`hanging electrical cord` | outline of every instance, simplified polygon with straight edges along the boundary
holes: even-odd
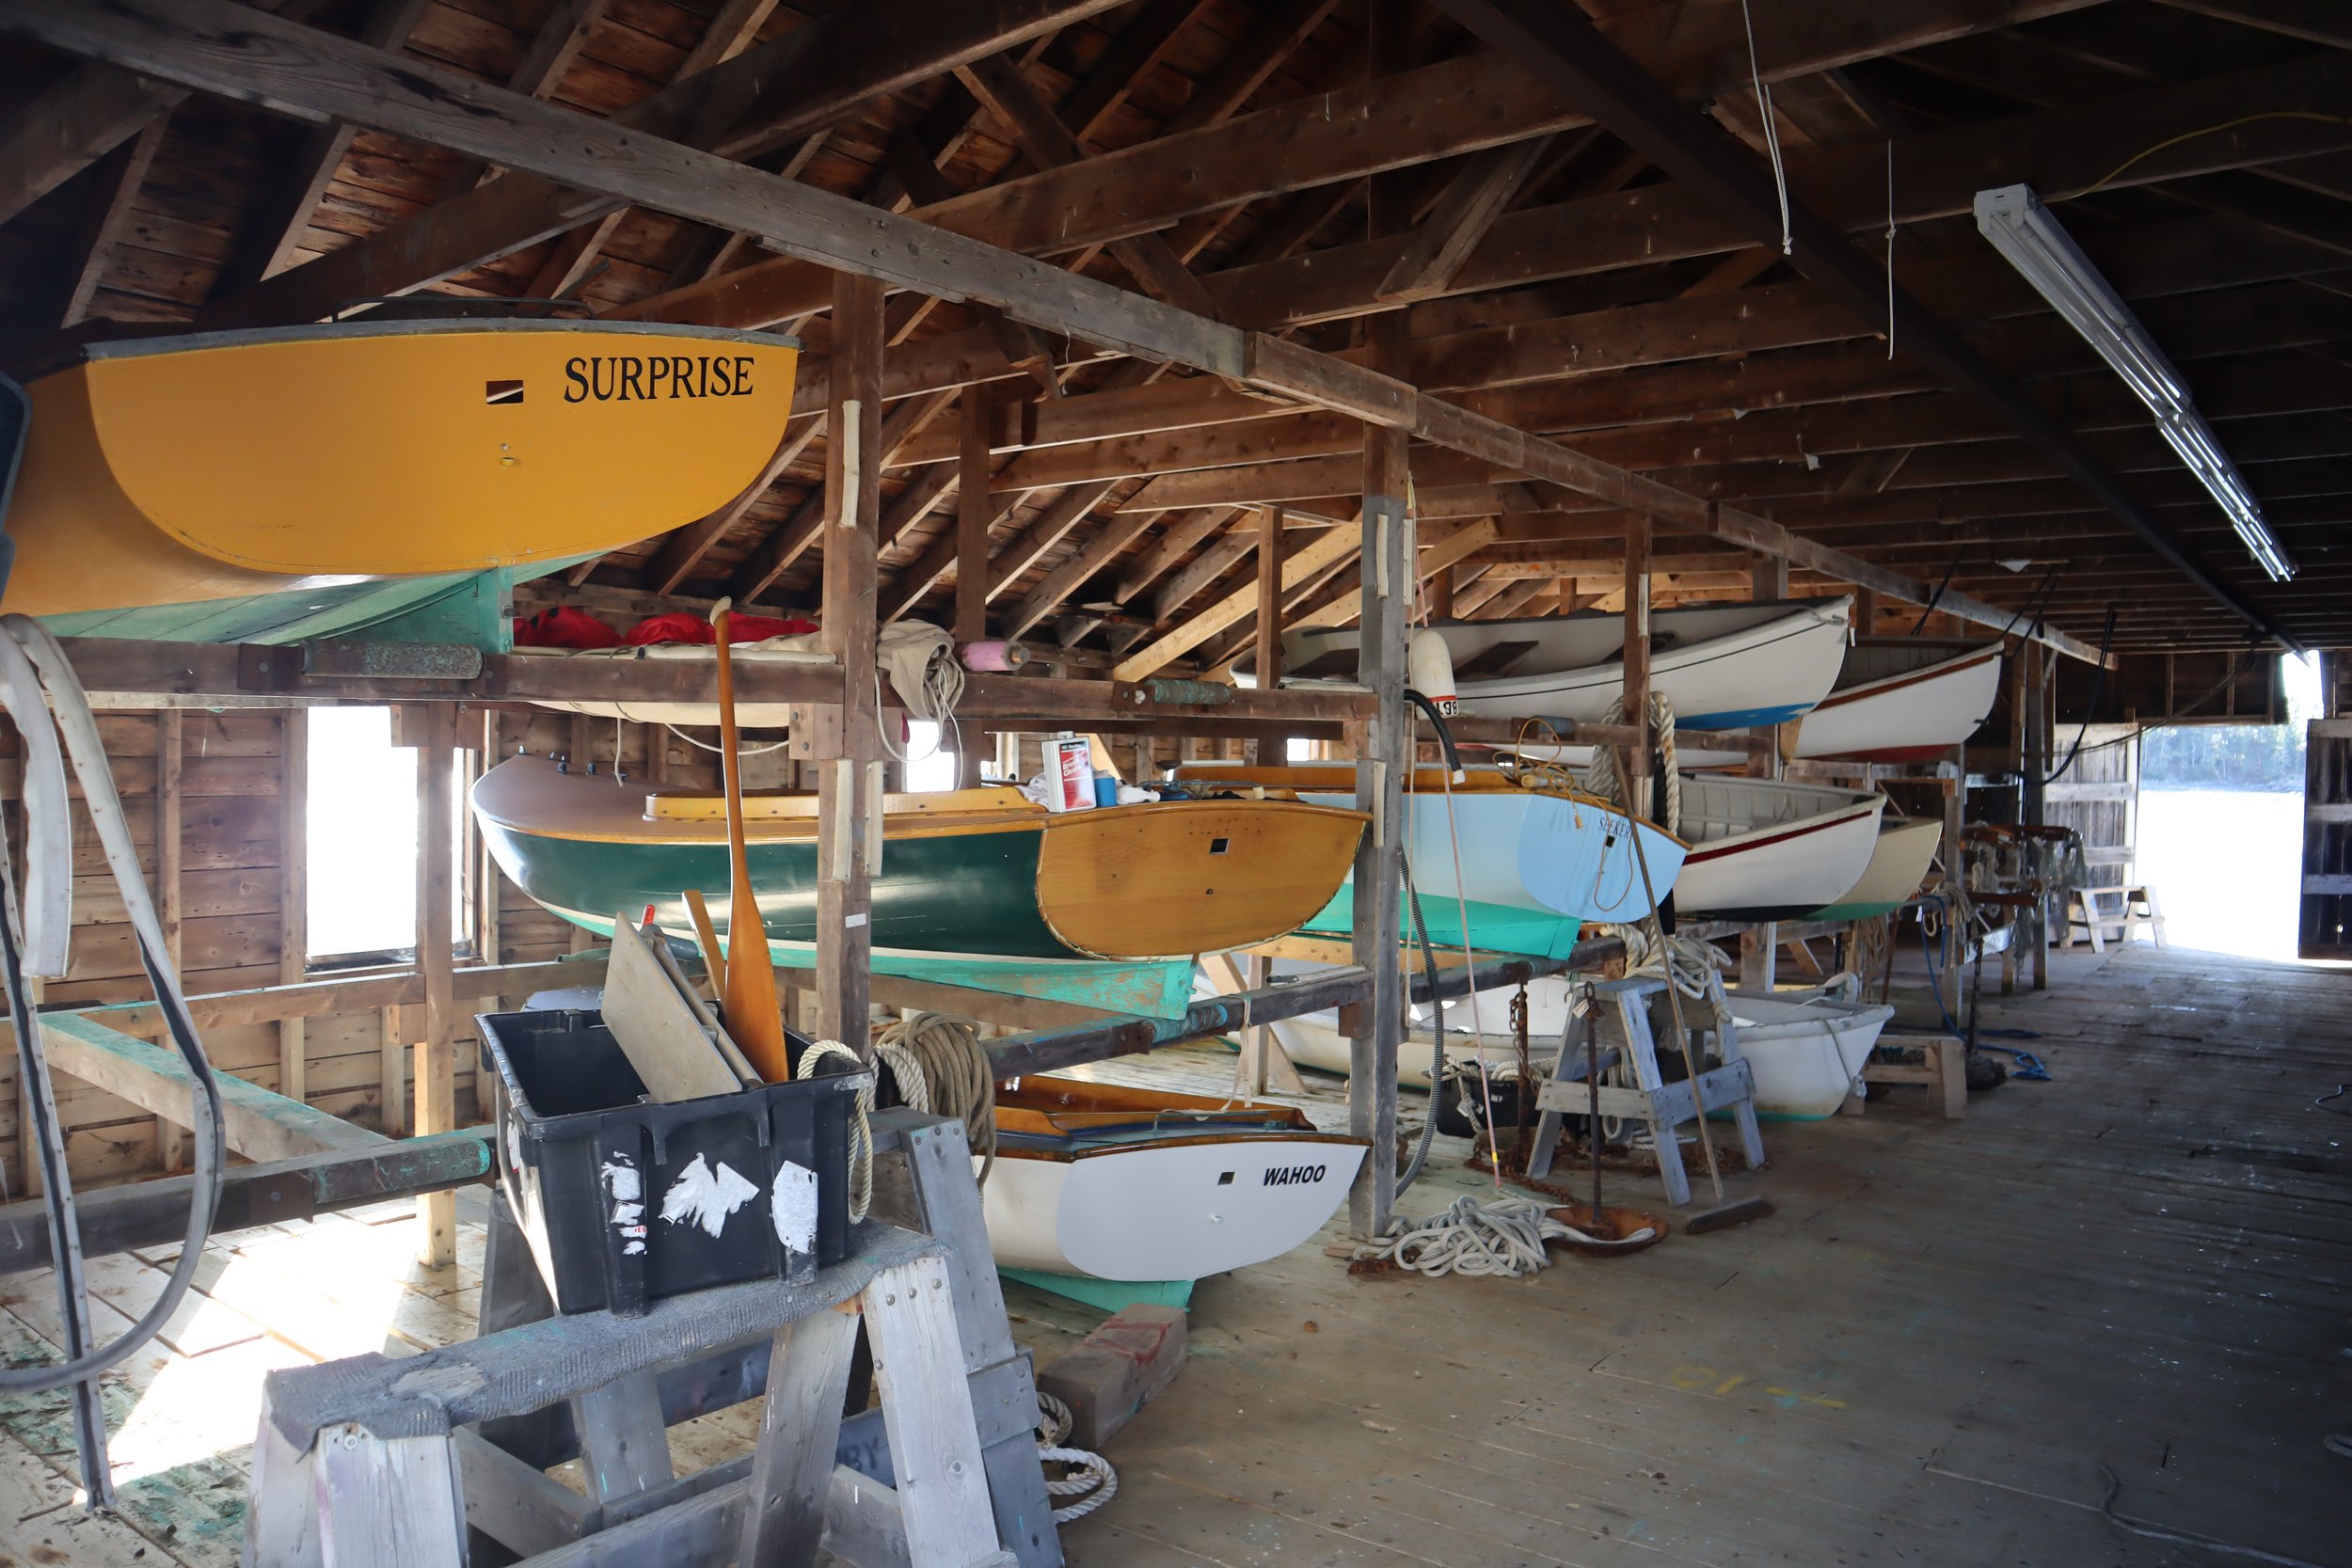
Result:
[[[1896,350],[1896,310],[1895,249],[1897,235],[1894,163],[1894,142],[1890,138],[1886,144],[1886,176],[1887,214],[1884,236],[1886,246],[1885,269],[1887,287],[1887,360],[1893,361]]]
[[[1399,854],[1403,883],[1431,993],[1433,1043],[1429,1080],[1432,1101],[1419,1141],[1404,1170],[1399,1175],[1395,1192],[1400,1195],[1411,1186],[1424,1167],[1436,1135],[1436,1100],[1444,1075],[1446,1029],[1444,1000],[1438,990],[1438,973],[1435,951],[1417,887],[1412,876],[1410,854]],[[1405,698],[1427,717],[1438,737],[1449,782],[1449,816],[1451,821],[1450,781],[1461,768],[1459,753],[1444,717],[1433,701],[1409,686],[1404,689]],[[1473,1031],[1477,1030],[1477,997],[1474,982],[1470,992]],[[1464,921],[1464,940],[1468,942],[1468,925]]]
[[[1910,634],[1914,638],[1919,635],[1947,590],[1966,554],[1967,547],[1964,544],[1957,550],[1946,572],[1925,605]]]
[[[1748,0],[1740,0],[1743,23],[1750,59],[1752,83],[1756,98],[1763,136],[1777,196],[1781,227],[1781,251],[1784,256],[1793,253],[1790,201],[1783,156],[1777,133],[1775,111],[1769,87],[1762,82],[1754,24]]]
[[[2108,658],[2118,617],[2117,608],[2111,604],[2106,613],[2099,652],[2099,658],[2094,667],[2093,685],[2075,740],[2065,758],[2054,771],[2040,781],[2042,787],[2056,783],[2069,771],[2082,750],[2089,729],[2094,721],[2104,689]]]
[[[21,734],[40,730],[41,717],[29,709],[28,679],[35,677],[65,748],[135,937],[140,958],[167,1033],[187,1069],[192,1088],[194,1147],[189,1212],[181,1252],[153,1305],[112,1342],[44,1367],[0,1369],[0,1394],[38,1392],[92,1380],[150,1342],[181,1305],[194,1281],[216,1210],[226,1156],[221,1094],[174,972],[87,695],[64,653],[45,627],[24,616],[0,615],[0,668],[6,673],[6,702]],[[71,1184],[17,932],[21,928],[13,877],[6,878],[5,964],[27,1102],[42,1125],[40,1146],[56,1259],[61,1263],[80,1250]],[[29,942],[37,952],[45,939],[34,934]]]

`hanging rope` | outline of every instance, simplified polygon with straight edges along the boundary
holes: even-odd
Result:
[[[802,1053],[793,1076],[800,1081],[817,1078],[818,1062],[834,1056],[848,1061],[863,1078],[857,1089],[851,1141],[851,1194],[848,1218],[853,1224],[866,1218],[871,1206],[873,1141],[869,1120],[875,1099],[875,1077],[868,1064],[848,1046],[839,1040],[825,1039],[813,1042]]]
[[[964,1123],[969,1146],[984,1159],[977,1180],[985,1185],[995,1159],[994,1081],[989,1060],[971,1023],[933,1013],[913,1011],[884,1030],[875,1044],[878,1055],[890,1069],[902,1100],[910,1108],[929,1114],[957,1117]]]
[[[1036,1427],[1041,1462],[1074,1466],[1077,1473],[1046,1481],[1047,1492],[1054,1497],[1083,1496],[1081,1501],[1054,1509],[1052,1515],[1057,1525],[1070,1523],[1101,1508],[1116,1495],[1119,1478],[1107,1459],[1091,1451],[1061,1446],[1073,1426],[1073,1417],[1069,1407],[1053,1395],[1041,1391],[1036,1394],[1041,1416]]]
[[[1662,815],[1655,819],[1670,832],[1678,833],[1681,813],[1681,786],[1672,703],[1663,692],[1654,689],[1647,696],[1646,714],[1649,735],[1663,779],[1663,801],[1653,803],[1653,810],[1662,809]],[[1583,774],[1584,790],[1605,800],[1632,800],[1632,791],[1620,789],[1614,749],[1596,746],[1594,759]],[[1622,693],[1597,721],[1603,724],[1622,724],[1628,721]]]
[[[1669,977],[1679,994],[1691,1000],[1708,1000],[1722,973],[1727,972],[1731,962],[1724,951],[1711,942],[1694,937],[1677,935],[1668,937],[1661,951],[1647,926],[1636,924],[1609,928],[1624,943],[1628,976],[1652,974]]]

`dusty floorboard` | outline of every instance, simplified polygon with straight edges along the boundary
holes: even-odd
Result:
[[[1315,1246],[1199,1288],[1187,1372],[1114,1443],[1120,1497],[1064,1536],[1073,1564],[1728,1565],[1740,1562],[2076,1565],[2212,1560],[2122,1534],[2100,1516],[2103,1460],[2116,1468],[2124,1513],[2323,1564],[2352,1564],[2352,1465],[2323,1451],[2320,1437],[2352,1426],[2344,1291],[2352,1279],[2352,1128],[2311,1102],[2352,1073],[2352,981],[2344,973],[2134,947],[2106,962],[2062,958],[2056,991],[1989,1005],[1987,1023],[2031,1028],[2058,1080],[1978,1094],[1963,1123],[1931,1118],[1909,1089],[1854,1117],[1766,1131],[1771,1167],[1732,1182],[1778,1205],[1770,1221],[1610,1261],[1568,1259],[1532,1282],[1350,1278]],[[233,1563],[259,1374],[268,1367],[373,1349],[403,1354],[471,1332],[481,1232],[469,1226],[456,1269],[417,1269],[408,1205],[244,1235],[212,1248],[201,1298],[108,1389],[125,1511],[119,1523],[71,1518],[68,1431],[57,1401],[0,1401],[0,1564]],[[0,1357],[41,1357],[55,1327],[45,1276],[0,1280]],[[1225,1092],[1231,1056],[1186,1050],[1100,1067],[1101,1077]],[[1015,1332],[1044,1357],[1086,1333],[1099,1314],[1013,1286]],[[159,1288],[168,1250],[101,1264],[99,1289],[125,1323]],[[700,1467],[748,1445],[752,1413],[738,1409],[674,1433],[680,1467]],[[1482,1183],[1449,1139],[1406,1210],[1428,1212]],[[1337,1081],[1315,1080],[1308,1107],[1319,1122],[1344,1120]],[[1656,1204],[1655,1180],[1620,1179],[1613,1190]]]

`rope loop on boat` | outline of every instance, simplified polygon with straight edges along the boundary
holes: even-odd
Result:
[[[874,1105],[876,1081],[869,1065],[846,1044],[834,1038],[813,1041],[801,1054],[793,1074],[798,1081],[817,1078],[818,1063],[833,1056],[846,1060],[863,1077],[856,1092],[850,1155],[851,1191],[848,1217],[851,1224],[864,1220],[869,1212],[872,1195],[873,1141],[869,1117]]]
[[[1056,1524],[1068,1524],[1103,1507],[1117,1494],[1118,1475],[1107,1460],[1092,1451],[1061,1446],[1073,1423],[1073,1414],[1065,1402],[1041,1389],[1036,1396],[1041,1416],[1036,1427],[1041,1463],[1074,1466],[1076,1473],[1046,1481],[1047,1492],[1054,1497],[1081,1497],[1080,1501],[1052,1510]]]
[[[984,1159],[977,1180],[983,1186],[993,1169],[997,1142],[994,1117],[995,1087],[993,1068],[971,1022],[934,1013],[918,1011],[906,1014],[884,1030],[876,1042],[877,1055],[890,1069],[901,1098],[911,1109],[958,1118],[964,1123],[969,1146]]]
[[[1672,701],[1661,690],[1650,690],[1645,708],[1646,722],[1663,779],[1662,800],[1653,804],[1662,814],[1654,819],[1669,832],[1678,834],[1681,816],[1681,784]],[[1582,781],[1586,791],[1602,799],[1630,803],[1635,798],[1630,790],[1621,789],[1615,752],[1610,747],[1597,746]],[[1602,724],[1622,724],[1628,721],[1622,691],[1597,722]]]

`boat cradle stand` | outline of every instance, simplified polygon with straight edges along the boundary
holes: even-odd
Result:
[[[1038,1407],[1028,1355],[1012,1346],[961,1122],[902,1111],[876,1115],[875,1214],[922,1222],[931,1235],[873,1217],[855,1227],[851,1256],[805,1281],[762,1280],[664,1299],[641,1318],[554,1314],[519,1229],[494,1193],[480,1318],[485,1337],[401,1360],[371,1354],[268,1375],[256,1446],[245,1560],[248,1568],[463,1568],[470,1528],[538,1568],[646,1562],[777,1568],[816,1563],[821,1549],[866,1568],[1057,1568],[1063,1561],[1033,1433]],[[750,1399],[765,1399],[755,1451],[691,1476],[673,1477],[666,1427]],[[845,1419],[841,1414],[860,1318],[873,1343],[881,1408]],[[544,1472],[577,1455],[589,1488],[584,1498]]]
[[[1587,1115],[1592,1098],[1582,1080],[1588,1028],[1598,1026],[1602,1058],[1614,1049],[1631,1066],[1635,1086],[1602,1085],[1597,1097],[1601,1116],[1641,1119],[1649,1127],[1670,1204],[1681,1208],[1692,1200],[1689,1177],[1677,1151],[1677,1128],[1698,1117],[1691,1082],[1665,1083],[1660,1069],[1651,1009],[1667,984],[1661,976],[1645,975],[1593,983],[1596,1006],[1592,1014],[1573,1013],[1563,1031],[1558,1057],[1537,1101],[1539,1113],[1527,1174],[1539,1180],[1549,1173],[1565,1114]],[[1749,1169],[1763,1164],[1764,1151],[1754,1102],[1754,1070],[1740,1053],[1737,1028],[1719,981],[1710,977],[1708,1000],[1685,1006],[1695,1060],[1701,1035],[1716,1036],[1721,1065],[1703,1073],[1698,1081],[1709,1114],[1731,1113]]]

